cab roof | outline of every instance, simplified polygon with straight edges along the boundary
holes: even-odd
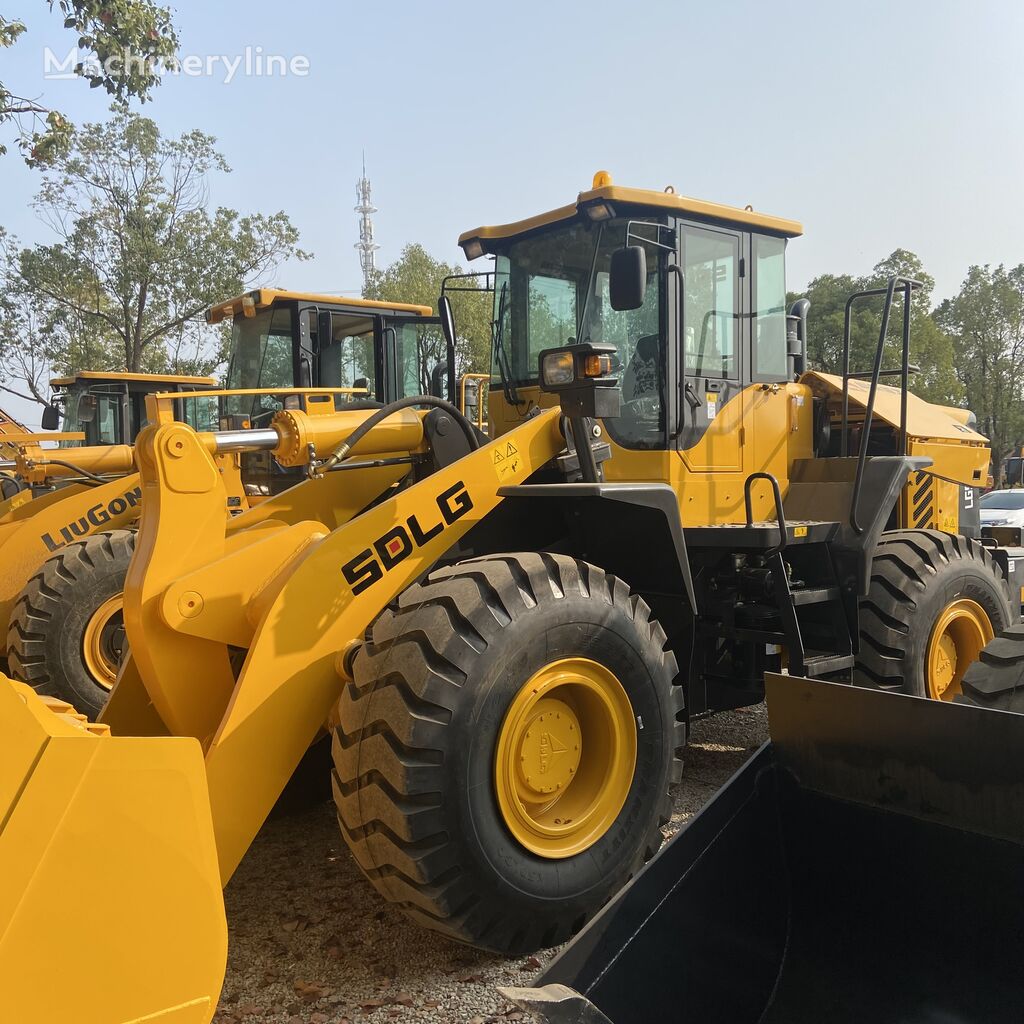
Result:
[[[160,385],[181,383],[201,387],[215,387],[219,384],[215,378],[194,376],[161,374],[150,374],[123,372],[81,371],[72,376],[51,379],[50,384],[54,388],[68,387],[78,382],[140,382]]]
[[[670,188],[662,192],[614,185],[608,172],[600,171],[595,174],[592,189],[579,193],[574,203],[519,221],[504,225],[484,226],[463,233],[458,239],[469,260],[493,248],[488,242],[515,237],[557,222],[574,218],[588,207],[605,202],[616,208],[622,206],[663,210],[742,228],[752,228],[783,237],[796,237],[803,234],[803,227],[799,222],[761,213],[749,207],[739,208],[680,195]],[[480,243],[480,251],[471,253],[466,244],[475,241]]]
[[[356,312],[368,310],[375,311],[412,313],[417,315],[430,316],[434,312],[430,306],[376,300],[267,288],[263,288],[247,292],[209,308],[206,313],[207,323],[217,323],[242,312],[244,300],[251,299],[256,310],[268,308],[276,301],[304,301],[332,307],[349,307]]]

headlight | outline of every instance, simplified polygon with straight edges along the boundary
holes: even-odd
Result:
[[[550,387],[558,387],[570,384],[575,380],[575,374],[573,354],[567,351],[557,351],[545,355],[541,363],[541,372],[544,385]]]
[[[477,238],[472,238],[466,240],[462,245],[466,259],[471,261],[476,259],[483,255],[483,246],[481,240]]]

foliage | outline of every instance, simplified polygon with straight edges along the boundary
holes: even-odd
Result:
[[[57,159],[46,172],[34,205],[57,239],[51,244],[20,249],[9,238],[2,247],[0,269],[5,296],[9,296],[6,355],[15,375],[36,395],[32,371],[41,358],[62,374],[84,368],[208,373],[219,363],[222,333],[208,329],[202,315],[208,306],[264,281],[284,260],[309,258],[298,246],[298,232],[284,213],[242,215],[230,208],[207,209],[209,175],[229,170],[212,137],[195,130],[174,139],[163,138],[152,121],[116,107],[110,122],[85,126],[67,156]]]
[[[972,266],[957,295],[941,304],[936,312],[936,319],[955,340],[957,374],[967,397],[967,405],[977,416],[979,429],[992,440],[994,473],[997,479],[1002,458],[1024,439],[1024,268],[1023,263],[1009,270],[1004,267]]]
[[[403,248],[399,258],[388,267],[373,274],[363,297],[385,301],[421,304],[436,309],[444,277],[464,272],[460,267],[435,259],[419,243],[410,243]],[[459,291],[451,294],[457,334],[456,351],[456,373],[489,371],[491,330],[491,294],[478,291]],[[445,343],[440,331],[420,331],[420,363],[428,371],[445,357]],[[424,390],[428,388],[430,380],[422,380]]]
[[[173,64],[178,42],[170,11],[147,0],[47,0],[51,11],[55,6],[63,16],[65,28],[76,35],[80,60],[73,70],[93,88],[101,88],[118,100],[137,98],[144,102],[160,81],[160,70]],[[72,146],[73,128],[65,116],[33,98],[17,94],[0,81],[0,125],[13,124],[18,138],[18,144],[30,166],[41,166],[66,155]],[[0,17],[0,48],[12,47],[26,31],[25,23]],[[0,143],[0,154],[6,153],[6,147]]]
[[[808,331],[808,356],[811,367],[835,373],[841,372],[845,307],[848,296],[858,291],[884,287],[890,276],[897,275],[920,281],[922,287],[912,293],[910,362],[921,369],[912,379],[912,390],[921,397],[940,404],[959,405],[963,399],[963,389],[954,369],[954,348],[952,339],[938,326],[931,312],[931,296],[935,281],[925,271],[919,258],[909,250],[897,249],[865,276],[822,274],[812,280],[803,294],[810,300]],[[870,370],[878,344],[883,297],[859,300],[852,309],[850,367],[854,372]],[[903,315],[902,298],[898,295],[894,301],[887,331],[882,364],[884,369],[898,369],[901,360]]]

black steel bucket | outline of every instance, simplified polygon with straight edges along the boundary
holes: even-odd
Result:
[[[636,1024],[659,1021],[709,1024],[1020,1024],[1024,1019],[1024,716],[778,675],[767,680],[771,740],[549,966],[532,989],[506,990],[506,994],[556,1023]]]

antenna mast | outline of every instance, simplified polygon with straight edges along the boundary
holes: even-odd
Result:
[[[375,252],[381,247],[374,242],[372,214],[378,212],[371,199],[371,185],[366,173],[364,153],[362,176],[357,183],[357,204],[354,210],[360,214],[359,233],[359,242],[354,246],[359,252],[360,263],[363,275],[363,291],[364,295],[369,286],[372,273],[375,269]]]

